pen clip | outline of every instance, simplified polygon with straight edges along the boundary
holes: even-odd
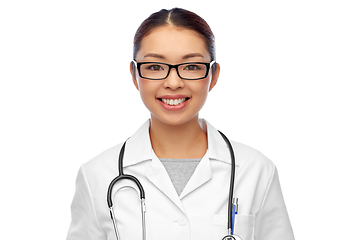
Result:
[[[233,198],[232,205],[233,203],[233,208],[235,205],[235,214],[239,213],[238,212],[238,198]]]

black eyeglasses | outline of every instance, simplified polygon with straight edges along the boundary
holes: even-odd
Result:
[[[202,79],[207,77],[210,69],[215,63],[214,60],[209,63],[199,62],[190,62],[173,65],[165,63],[157,62],[136,62],[136,60],[132,60],[138,70],[139,76],[142,78],[153,80],[161,80],[167,78],[172,68],[176,69],[177,74],[181,79],[190,80],[197,80]]]

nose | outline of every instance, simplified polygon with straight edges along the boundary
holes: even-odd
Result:
[[[184,80],[179,77],[176,69],[172,68],[169,73],[168,77],[164,80],[164,87],[166,88],[170,88],[171,90],[175,90],[179,88],[184,88]]]

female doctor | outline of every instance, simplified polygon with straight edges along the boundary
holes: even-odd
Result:
[[[205,120],[199,118],[199,112],[206,100],[208,94],[215,86],[219,76],[220,66],[215,60],[214,36],[209,26],[200,16],[183,9],[176,8],[169,10],[162,10],[153,14],[144,21],[135,34],[133,60],[130,64],[132,80],[151,116],[126,142],[123,159],[123,171],[136,177],[143,186],[146,196],[145,226],[142,226],[141,207],[138,188],[131,180],[118,181],[113,187],[111,194],[118,237],[123,240],[143,239],[142,230],[145,229],[146,239],[153,240],[190,240],[205,239],[220,240],[227,235],[229,184],[231,173],[231,155],[226,142],[216,129]],[[293,233],[282,195],[276,168],[273,163],[258,151],[240,143],[231,141],[235,157],[235,178],[234,197],[238,199],[238,211],[234,220],[234,234],[244,240],[294,240]],[[116,240],[115,228],[111,219],[106,197],[110,182],[119,174],[118,165],[119,155],[124,142],[102,153],[81,167],[78,174],[75,195],[71,206],[72,218],[67,240]]]

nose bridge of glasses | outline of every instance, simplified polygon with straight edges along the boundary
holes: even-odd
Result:
[[[179,66],[177,65],[168,65],[168,70],[166,71],[168,71],[166,79],[167,78],[168,78],[172,70],[175,69],[176,70],[176,74],[178,78],[181,78],[179,72]]]

